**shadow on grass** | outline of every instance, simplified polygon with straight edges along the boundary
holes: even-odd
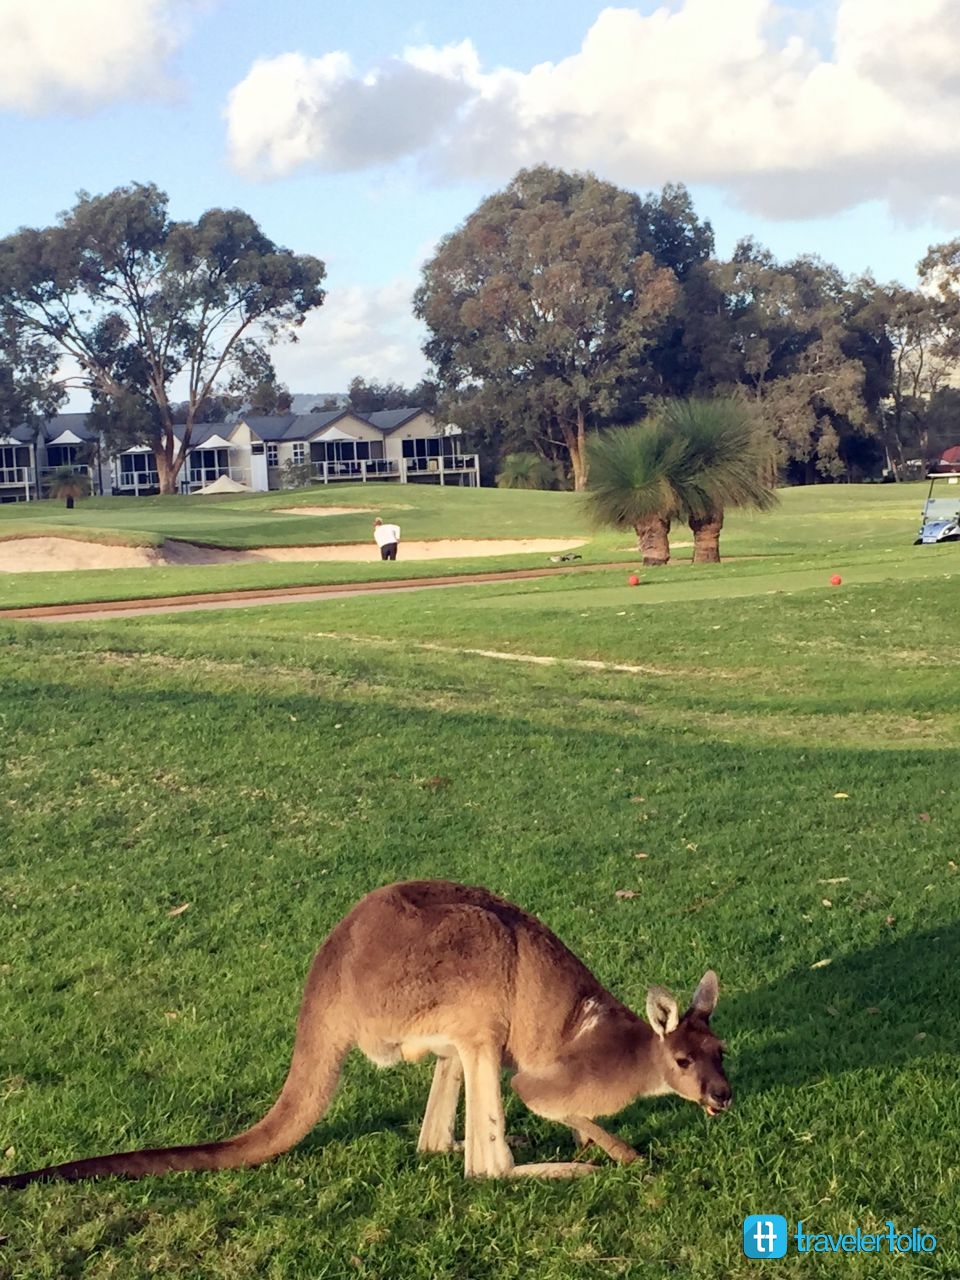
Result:
[[[844,956],[819,969],[794,970],[777,981],[731,998],[727,1003],[725,1025],[740,1032],[749,1031],[764,1038],[761,1047],[740,1064],[739,1093],[780,1085],[800,1086],[846,1070],[893,1067],[937,1053],[960,1054],[960,1025],[954,1015],[960,999],[960,973],[954,964],[960,953],[960,922],[955,921]]]

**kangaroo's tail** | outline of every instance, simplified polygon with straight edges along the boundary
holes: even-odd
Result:
[[[114,1176],[132,1179],[178,1171],[213,1170],[252,1166],[273,1158],[298,1143],[326,1111],[337,1087],[343,1059],[353,1040],[337,1009],[335,986],[325,962],[325,946],[314,960],[299,1016],[295,1045],[287,1078],[273,1107],[257,1124],[237,1135],[219,1142],[117,1153],[74,1161],[0,1178],[0,1188],[20,1189],[35,1181],[60,1180],[74,1181]]]

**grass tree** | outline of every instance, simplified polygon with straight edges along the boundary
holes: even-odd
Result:
[[[501,467],[496,477],[496,485],[501,488],[535,490],[552,490],[558,488],[561,477],[557,466],[548,460],[532,452],[515,452],[504,456]]]
[[[719,542],[726,508],[743,506],[765,511],[777,502],[776,493],[763,477],[769,473],[769,445],[760,432],[749,408],[736,399],[719,397],[714,399],[694,398],[664,402],[657,414],[657,419],[672,437],[684,442],[683,457],[672,478],[679,495],[681,512],[692,530],[694,542],[693,563],[716,563],[720,561]]]
[[[76,472],[71,466],[60,466],[52,473],[47,484],[47,492],[50,499],[63,498],[67,507],[72,508],[77,499],[88,497],[91,491],[90,481],[87,475],[81,472]]]
[[[610,430],[590,439],[588,449],[590,469],[586,500],[591,516],[598,525],[620,528],[631,527],[636,531],[644,565],[665,565],[670,558],[669,535],[671,523],[684,508],[676,480],[684,464],[685,454],[684,441],[659,418],[638,425]]]
[[[777,500],[772,488],[763,480],[767,450],[748,408],[734,399],[691,399],[664,402],[646,422],[635,426],[613,429],[591,440],[588,505],[597,524],[636,528],[644,565],[664,565],[669,559],[669,532],[672,521],[681,518],[690,524],[694,540],[694,563],[718,562],[720,533],[727,507],[769,508]]]

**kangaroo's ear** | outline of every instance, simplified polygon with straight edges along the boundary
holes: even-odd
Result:
[[[691,1010],[699,1013],[708,1019],[717,1005],[719,993],[719,983],[716,973],[712,970],[708,970],[703,976],[691,999]]]
[[[679,1025],[679,1013],[677,1003],[673,995],[662,986],[651,986],[647,991],[646,1010],[647,1019],[658,1037],[662,1039]]]

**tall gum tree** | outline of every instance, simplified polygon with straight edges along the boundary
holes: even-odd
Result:
[[[783,471],[793,479],[811,483],[848,474],[851,460],[859,452],[870,452],[876,445],[878,407],[883,388],[888,343],[873,306],[875,287],[870,280],[847,282],[835,268],[815,258],[800,258],[781,266],[770,253],[749,239],[739,242],[730,263],[718,264],[714,275],[726,294],[730,352],[740,365],[736,377],[771,426]]]
[[[585,489],[588,470],[587,433],[617,414],[624,387],[635,383],[638,366],[680,296],[676,275],[639,246],[637,196],[593,177],[540,167],[519,172],[506,189],[484,200],[457,231],[446,237],[424,270],[413,308],[431,332],[424,351],[434,363],[441,391],[452,413],[461,408],[480,428],[493,414],[514,444],[525,438],[547,455],[558,452],[568,460],[576,490]]]
[[[57,376],[59,353],[53,344],[22,329],[12,316],[0,313],[0,435],[4,435],[12,428],[25,425],[35,429],[45,420],[55,414],[68,392]]]
[[[199,412],[225,386],[241,389],[248,371],[269,365],[268,348],[281,339],[293,340],[307,313],[323,303],[324,264],[312,256],[295,254],[271,242],[243,210],[210,209],[195,222],[170,220],[166,195],[153,185],[134,184],[99,197],[81,193],[76,204],[50,228],[21,230],[0,241],[0,315],[24,332],[54,343],[82,371],[74,383],[90,391],[106,434],[115,445],[147,444],[156,456],[161,493],[175,492]],[[177,416],[176,403],[187,405]]]

